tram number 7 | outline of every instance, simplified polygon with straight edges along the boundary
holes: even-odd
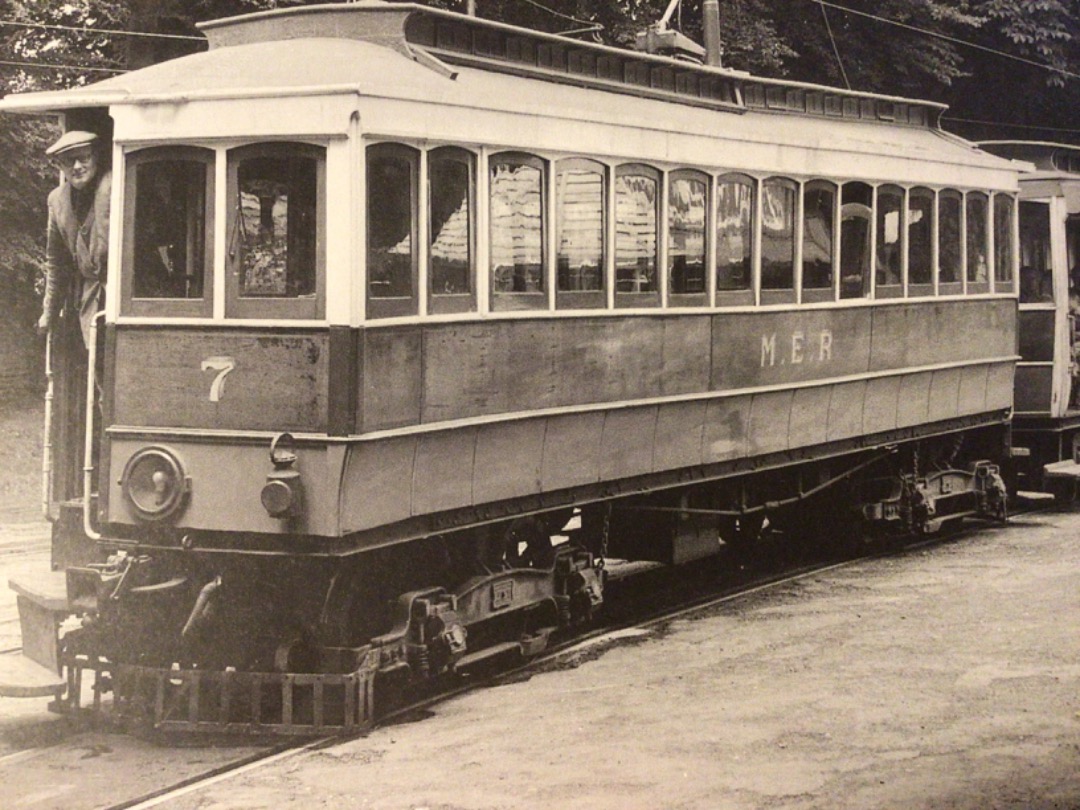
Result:
[[[201,362],[201,371],[216,371],[217,374],[211,385],[209,395],[209,402],[219,402],[224,394],[225,377],[237,366],[234,358],[224,356],[210,357]]]

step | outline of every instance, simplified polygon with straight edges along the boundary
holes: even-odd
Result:
[[[52,697],[59,699],[66,687],[65,679],[55,672],[22,654],[11,653],[0,655],[0,697],[24,698],[39,697]]]

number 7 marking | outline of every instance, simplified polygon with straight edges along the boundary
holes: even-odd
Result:
[[[219,372],[211,384],[209,395],[209,402],[219,402],[224,393],[225,378],[236,366],[235,359],[225,356],[209,357],[201,362],[201,371],[213,370]]]

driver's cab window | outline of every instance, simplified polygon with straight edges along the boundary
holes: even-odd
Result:
[[[208,317],[212,314],[212,275],[214,151],[192,147],[159,147],[132,152],[127,159],[124,222],[122,305],[125,315]]]
[[[325,149],[306,143],[251,144],[228,152],[227,285],[226,315],[232,317],[316,318],[324,314],[325,194]]]

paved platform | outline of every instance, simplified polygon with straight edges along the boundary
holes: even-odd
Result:
[[[725,810],[1067,810],[1080,807],[1080,514],[1042,514],[943,545],[861,563],[672,622],[661,630],[626,635],[580,650],[555,670],[449,701],[415,722],[379,729],[368,736],[256,770],[168,802],[163,807],[208,810],[332,807],[407,809],[719,808]]]

